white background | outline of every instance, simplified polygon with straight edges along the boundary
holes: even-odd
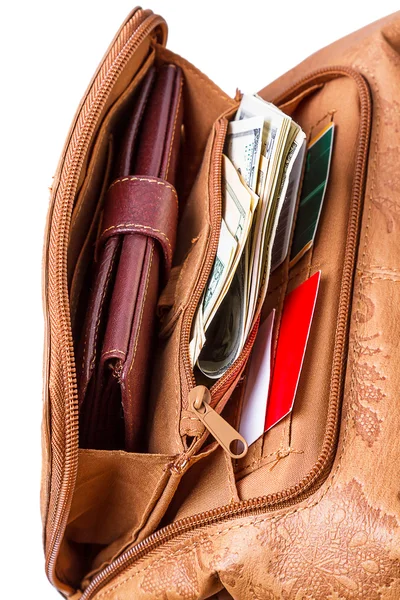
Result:
[[[9,583],[13,598],[57,598],[56,592],[49,585],[44,576],[39,507],[41,392],[42,353],[41,264],[42,241],[48,200],[48,190],[72,117],[97,65],[120,24],[134,6],[130,0],[49,2],[3,1],[0,18],[1,80],[0,92],[1,288],[0,302],[1,336],[1,506],[2,588]],[[255,92],[319,48],[368,23],[395,11],[397,7],[395,0],[381,0],[377,2],[329,2],[325,1],[279,2],[247,0],[239,4],[232,0],[190,2],[149,0],[149,7],[166,18],[170,31],[168,46],[192,62],[232,96],[237,86],[245,92]]]

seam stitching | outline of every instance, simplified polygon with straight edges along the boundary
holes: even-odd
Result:
[[[136,181],[147,182],[165,187],[171,190],[176,202],[178,208],[178,198],[177,193],[174,187],[166,182],[154,179],[147,178],[138,176],[129,176],[117,179],[112,183],[108,189],[109,192],[112,188],[116,185],[126,181]]]
[[[161,235],[166,240],[172,255],[172,248],[171,243],[167,235],[160,230],[146,225],[135,223],[122,223],[120,224],[111,226],[106,229],[102,232],[101,237],[107,232],[116,229],[121,229],[127,227],[134,227],[152,231],[157,233]]]
[[[120,355],[126,356],[126,352],[123,351],[119,349],[115,348],[110,350],[109,350],[101,354],[103,355],[100,356],[104,357],[110,354],[117,353],[122,354]]]

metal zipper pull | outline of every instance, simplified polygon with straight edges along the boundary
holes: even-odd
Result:
[[[193,388],[189,393],[189,407],[196,415],[226,452],[233,458],[238,459],[246,455],[248,448],[247,442],[229,423],[210,406],[211,396],[209,389],[204,386],[200,385]]]

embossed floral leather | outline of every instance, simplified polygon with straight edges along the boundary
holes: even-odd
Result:
[[[400,173],[398,166],[400,131],[400,13],[389,16],[318,52],[260,92],[262,97],[280,106],[311,136],[332,120],[335,124],[335,139],[329,183],[314,247],[291,269],[287,260],[273,275],[260,317],[262,321],[274,306],[278,325],[285,295],[319,269],[323,274],[316,310],[293,412],[251,446],[246,456],[234,462],[210,436],[191,410],[187,399],[196,382],[188,360],[189,336],[194,313],[213,264],[221,210],[221,157],[228,121],[234,116],[241,96],[229,97],[190,63],[165,48],[167,29],[163,19],[147,10],[135,9],[117,34],[87,90],[72,125],[53,183],[44,251],[44,297],[46,332],[43,437],[42,508],[47,575],[55,587],[73,600],[173,599],[396,600],[400,599],[400,405],[399,401],[400,373]],[[75,356],[90,292],[86,276],[96,259],[96,246],[106,194],[131,104],[150,69],[166,64],[179,66],[183,77],[183,122],[175,187],[179,200],[178,226],[171,273],[158,298],[157,338],[151,358],[146,422],[142,432],[145,445],[139,453],[80,446]],[[239,423],[247,360],[257,333],[257,321],[234,368],[210,390],[213,409],[236,427]]]

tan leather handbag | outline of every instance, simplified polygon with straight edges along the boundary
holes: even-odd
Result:
[[[47,576],[65,596],[85,600],[233,598],[237,599],[394,600],[400,599],[400,369],[400,37],[400,13],[387,17],[318,52],[260,92],[299,123],[307,136],[331,120],[335,122],[335,142],[328,187],[315,244],[292,269],[287,259],[272,275],[260,320],[275,306],[278,324],[285,294],[320,269],[324,276],[293,412],[249,447],[246,456],[234,460],[223,446],[230,441],[226,422],[237,428],[246,374],[246,364],[257,333],[258,318],[238,359],[210,391],[209,405],[212,417],[222,428],[220,444],[211,437],[193,403],[200,393],[189,361],[189,337],[195,311],[213,264],[221,216],[221,156],[228,123],[238,108],[239,95],[233,100],[190,63],[165,48],[168,26],[149,10],[134,9],[120,29],[93,78],[74,119],[53,183],[44,252],[44,295],[46,330],[43,436],[42,508]],[[122,161],[114,151],[133,102],[135,106]],[[124,300],[124,310],[104,312],[105,302],[113,303],[116,290]],[[123,271],[123,256],[137,256],[138,272]],[[122,191],[128,189],[143,202],[127,208]],[[121,338],[125,320],[132,329],[130,339]],[[132,421],[122,419],[139,399]],[[99,336],[103,336],[102,355],[96,355]],[[180,151],[175,142],[182,131]],[[120,256],[117,271],[113,257]],[[106,382],[99,393],[98,380]]]

